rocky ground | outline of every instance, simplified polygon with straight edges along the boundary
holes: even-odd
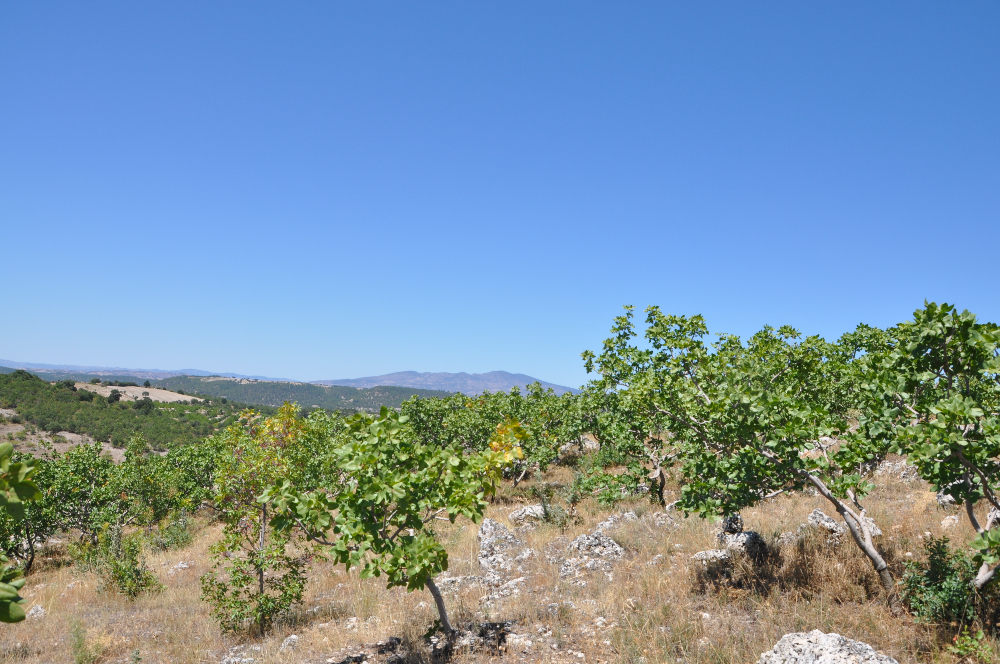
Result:
[[[906,616],[894,617],[883,602],[878,580],[820,497],[809,495],[780,496],[723,523],[712,523],[652,505],[643,496],[608,509],[591,500],[556,511],[529,500],[532,484],[503,494],[481,524],[445,524],[438,534],[450,553],[450,569],[438,578],[454,624],[462,630],[450,656],[457,662],[492,661],[590,664],[684,662],[697,663],[862,662],[872,664],[957,661],[940,630]],[[25,623],[0,631],[0,661],[48,662],[73,661],[73,641],[83,639],[107,662],[165,662],[345,664],[418,662],[439,660],[447,644],[440,636],[424,638],[437,613],[429,593],[386,590],[382,579],[364,579],[318,560],[312,568],[305,602],[270,634],[257,640],[222,636],[199,597],[199,578],[210,566],[206,548],[219,536],[219,528],[204,517],[194,544],[183,550],[148,556],[166,589],[131,602],[101,591],[99,580],[64,563],[57,544],[29,580],[26,592],[32,617]],[[934,493],[902,467],[880,474],[869,512],[880,533],[876,539],[897,575],[905,561],[921,559],[926,536],[951,535],[959,544],[972,536],[964,515],[953,507],[939,504]],[[572,480],[571,469],[558,468],[538,481],[557,491]]]

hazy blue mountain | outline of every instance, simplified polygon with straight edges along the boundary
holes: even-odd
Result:
[[[568,391],[576,393],[577,389],[550,383],[522,374],[515,374],[503,371],[494,371],[481,374],[403,371],[384,375],[351,379],[320,380],[312,382],[319,384],[365,388],[379,386],[395,386],[476,394],[486,391],[509,391],[514,385],[522,388],[531,383],[538,382],[545,388],[552,388],[558,395]]]
[[[545,388],[551,388],[558,394],[569,392],[578,393],[577,389],[551,383],[523,374],[517,374],[504,371],[494,371],[481,374],[403,371],[384,375],[349,379],[321,380],[309,381],[314,385],[368,388],[387,386],[470,394],[478,394],[485,391],[508,391],[515,386],[522,388],[537,381]],[[44,364],[0,359],[0,366],[28,370],[50,380],[69,378],[87,381],[93,376],[105,380],[164,380],[176,377],[221,377],[273,382],[304,383],[292,379],[190,369],[167,370],[153,369],[134,369],[111,367]],[[246,403],[259,403],[259,401],[246,401]]]
[[[273,381],[294,382],[291,379],[221,372],[213,372],[197,369],[162,370],[158,369],[134,369],[115,367],[47,364],[0,359],[0,366],[16,369],[25,369],[37,374],[84,375],[99,377],[112,377],[125,376],[146,379],[162,379],[177,376],[216,376]]]

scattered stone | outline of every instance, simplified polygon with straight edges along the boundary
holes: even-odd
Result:
[[[771,651],[762,654],[757,664],[898,664],[897,660],[878,653],[868,644],[848,639],[836,633],[825,634],[818,630],[807,633],[793,633],[784,635]]]
[[[185,562],[181,561],[168,570],[167,573],[168,575],[172,575],[179,571],[188,569],[194,566],[194,561]]]
[[[523,563],[539,555],[535,550],[530,548],[526,548],[513,558],[513,563]],[[519,565],[518,567],[518,571],[523,571]]]
[[[872,519],[868,517],[864,517],[864,520],[868,527],[870,532],[873,537],[879,537],[883,535],[882,531]]]
[[[609,517],[604,521],[598,524],[595,529],[595,532],[612,531],[624,522],[637,521],[638,519],[637,515],[632,511],[616,514]]]
[[[484,577],[472,575],[467,576],[445,577],[439,577],[435,579],[435,583],[443,594],[451,594],[456,593],[465,587],[476,585],[487,585],[487,581]],[[422,606],[418,605],[418,609],[428,606],[425,602],[421,602]]]
[[[469,650],[475,652],[486,652],[498,656],[506,647],[511,628],[515,625],[517,621],[505,621],[503,622],[487,622],[472,626],[477,630],[457,629],[451,644],[445,639],[436,635],[429,637],[428,641],[432,648],[432,657],[439,657],[459,649]]]
[[[533,651],[534,642],[526,635],[520,635],[512,633],[507,635],[506,642],[509,651],[521,652],[523,654],[527,654]]]
[[[744,525],[741,515],[737,513],[723,518],[720,523],[721,532],[727,534],[736,534],[744,532]]]
[[[690,559],[701,562],[707,567],[711,564],[727,562],[731,559],[731,553],[729,550],[719,549],[712,549],[699,552],[693,555]]]
[[[906,482],[913,482],[920,479],[918,469],[914,466],[909,464],[904,460],[896,462],[892,462],[885,460],[878,465],[875,471],[875,475],[880,476],[895,476],[900,480]]]
[[[359,624],[359,619],[356,617],[351,617],[346,620],[344,624],[344,628],[349,631],[353,631],[357,629]]]
[[[661,528],[670,528],[675,529],[680,528],[680,524],[677,523],[671,515],[666,512],[661,512],[659,511],[652,514],[652,520],[655,526]]]
[[[944,529],[948,529],[958,525],[960,520],[958,515],[952,515],[944,518],[941,523],[941,527]]]
[[[839,522],[828,516],[821,509],[817,508],[808,517],[808,525],[804,524],[798,529],[801,531],[810,526],[827,531],[830,535],[827,542],[832,546],[840,545],[841,537],[849,532],[846,524]],[[883,533],[876,523],[867,516],[863,518],[873,537],[880,537]]]
[[[26,616],[28,619],[41,618],[45,617],[46,613],[45,609],[40,605],[35,604],[27,613]]]
[[[245,656],[246,652],[247,646],[243,645],[239,645],[231,648],[227,651],[226,655],[220,662],[220,664],[255,664],[256,660],[255,658]]]
[[[585,436],[575,441],[565,443],[559,446],[559,456],[557,460],[558,463],[565,463],[570,462],[586,454],[600,450],[600,444],[589,436]]]
[[[484,519],[478,534],[480,541],[479,564],[487,573],[485,577],[459,577],[463,581],[449,581],[443,578],[452,593],[464,584],[477,583],[494,589],[480,600],[488,604],[493,601],[516,595],[520,592],[527,577],[510,580],[509,577],[513,572],[524,573],[524,563],[537,556],[537,552],[529,548],[524,549],[515,555],[514,548],[523,546],[523,542],[515,537],[505,526],[491,519]]]
[[[568,549],[574,550],[586,555],[598,557],[613,560],[619,560],[624,557],[625,551],[619,544],[609,537],[604,535],[599,529],[592,533],[581,535],[574,540],[569,544]]]
[[[510,513],[509,520],[513,523],[519,525],[536,521],[540,521],[544,519],[545,513],[544,507],[540,504],[536,504],[523,507]]]
[[[799,538],[798,534],[794,532],[784,532],[776,538],[775,545],[781,547],[794,545],[798,542]]]
[[[580,578],[584,572],[590,572],[599,571],[605,573],[610,581],[613,579],[611,572],[613,566],[610,561],[598,558],[593,558],[586,556],[566,558],[561,565],[559,574],[561,578],[571,578],[570,584],[578,586],[586,586],[586,581]]]
[[[285,638],[279,648],[279,653],[296,649],[299,638],[298,636],[293,634]]]
[[[501,579],[493,583],[485,584],[493,589],[490,592],[479,600],[485,606],[490,606],[496,601],[519,595],[528,577],[519,577],[508,581]]]
[[[806,518],[808,525],[825,530],[835,536],[840,536],[847,532],[847,526],[826,515],[821,509],[817,508]]]
[[[645,564],[648,566],[655,566],[661,563],[664,557],[662,554],[658,554]]]
[[[344,649],[324,661],[328,664],[361,664],[371,661],[375,662],[378,655],[388,656],[383,660],[385,664],[401,664],[406,661],[407,653],[399,637],[391,637],[388,639],[377,643],[351,647],[344,657]]]
[[[757,561],[764,559],[768,553],[768,546],[765,540],[757,533],[753,531],[748,531],[736,534],[720,533],[720,539],[723,546],[726,550],[736,551],[745,555],[752,560]]]

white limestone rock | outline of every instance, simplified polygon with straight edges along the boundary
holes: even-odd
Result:
[[[604,572],[608,579],[612,579],[611,573],[614,563],[622,559],[625,554],[625,550],[611,538],[603,534],[602,530],[597,530],[592,533],[579,536],[568,545],[567,551],[576,551],[578,555],[565,559],[560,568],[560,578],[573,578],[572,584],[581,586],[586,585],[585,581],[579,578],[584,572]]]
[[[519,525],[544,520],[544,507],[540,504],[536,504],[523,507],[510,513],[508,519],[513,523]]]
[[[577,551],[582,554],[594,557],[611,560],[619,560],[625,555],[625,551],[619,544],[609,537],[603,534],[602,530],[595,530],[593,533],[581,535],[574,540],[569,544],[568,549]]]
[[[722,519],[720,532],[716,535],[722,549],[743,554],[755,561],[759,561],[767,556],[768,546],[764,538],[754,531],[744,531],[742,517],[738,514],[726,517]]]
[[[638,520],[637,515],[632,511],[612,515],[597,525],[595,531],[603,532],[607,531],[608,532],[612,531],[624,523]]]
[[[695,553],[690,559],[703,563],[706,566],[713,564],[727,562],[731,560],[731,551],[723,549],[711,549]]]
[[[498,573],[507,572],[513,569],[513,562],[510,554],[511,550],[523,544],[504,525],[486,517],[480,527],[478,534],[480,542],[480,549],[478,560],[481,567],[490,572]]]
[[[836,633],[826,634],[818,630],[807,633],[797,633],[785,634],[772,650],[761,654],[758,664],[899,664],[894,658],[877,653],[871,646],[862,642],[850,640]]]

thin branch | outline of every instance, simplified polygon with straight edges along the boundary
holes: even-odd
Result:
[[[1000,503],[998,503],[996,496],[989,484],[988,480],[982,470],[968,460],[960,449],[956,449],[955,453],[963,465],[974,472],[979,476],[984,493],[987,499],[996,509],[1000,510]]]

